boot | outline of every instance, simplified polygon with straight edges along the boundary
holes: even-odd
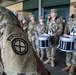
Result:
[[[41,54],[40,60],[43,60],[44,56],[44,54]]]
[[[51,67],[55,67],[55,63],[53,58],[51,61]]]
[[[63,68],[62,71],[66,71],[70,69],[70,66],[67,66]]]
[[[74,73],[74,66],[71,66],[69,71],[69,75],[73,75]]]
[[[43,63],[46,64],[47,64],[51,62],[51,58],[49,58]]]

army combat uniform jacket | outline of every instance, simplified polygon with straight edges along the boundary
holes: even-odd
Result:
[[[37,23],[36,22],[32,23],[34,22],[29,22],[28,29],[28,36],[30,33],[33,37],[35,34],[35,30]]]
[[[43,34],[44,32],[45,34],[45,31],[46,27],[44,23],[42,24],[39,23],[36,27],[36,32],[37,36],[39,36]]]
[[[65,26],[64,34],[66,34],[70,35],[70,32],[72,28],[74,20],[73,18],[68,18],[67,22]]]
[[[51,40],[52,44],[56,45],[58,40],[58,38],[62,33],[63,28],[61,20],[59,18],[55,18],[55,20],[50,19],[50,23],[48,24],[46,28],[46,29],[48,33],[48,30],[52,31],[52,34],[56,35],[54,37],[50,37],[53,39]],[[47,30],[47,28],[48,28],[48,29]]]
[[[21,75],[21,74],[30,75],[37,75],[35,74],[41,75],[50,75],[50,73],[48,74],[48,72],[42,64],[40,60],[38,58],[33,50],[32,46],[27,37],[25,36],[23,31],[20,26],[21,26],[19,21],[13,13],[9,10],[1,6],[0,7],[1,12],[0,15],[1,15],[0,18],[0,25],[5,25],[4,30],[2,37],[2,39],[0,36],[0,43],[1,55],[4,68],[5,73],[8,75],[15,75],[14,73],[16,73],[16,75]],[[41,66],[39,65],[40,63],[41,65]],[[44,72],[43,70],[44,67]],[[38,64],[37,62],[38,60]],[[41,71],[43,72],[40,72]]]
[[[22,26],[23,29],[25,34],[27,34],[28,26],[28,21],[26,24],[25,22]]]
[[[73,15],[73,17],[69,17],[65,26],[64,34],[70,35],[72,34],[70,34],[73,28],[76,28],[76,22],[74,27],[73,24],[74,26],[74,20],[76,20],[74,17]],[[66,62],[67,66],[72,66],[70,65],[76,66],[76,52],[75,51],[73,52],[66,52]],[[76,18],[76,15],[75,16]],[[75,41],[74,40],[74,42],[75,42]],[[76,45],[75,44],[75,46],[76,46]]]

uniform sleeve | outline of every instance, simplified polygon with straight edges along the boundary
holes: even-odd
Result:
[[[27,33],[29,34],[30,32],[30,24],[29,22],[28,27]]]
[[[72,18],[68,18],[66,25],[65,24],[64,34],[69,34],[70,32],[71,27],[72,28],[73,23],[73,19]]]
[[[45,33],[46,29],[46,27],[44,23],[42,30],[41,31],[42,34]]]
[[[38,25],[37,23],[35,30],[35,36],[38,37]]]
[[[23,28],[27,27],[28,25],[26,22],[23,26]]]
[[[3,38],[3,35],[1,38],[0,36],[0,50],[1,50],[3,43],[2,45],[3,40],[2,42]]]
[[[48,33],[48,30],[49,24],[46,24],[45,34],[46,33]]]
[[[31,32],[32,35],[35,35],[36,29],[36,24]]]
[[[57,32],[56,30],[55,35],[59,35],[58,36],[62,34],[63,28],[63,27],[62,23],[60,19],[57,20],[58,27]]]
[[[68,24],[65,25],[64,34],[68,34]]]

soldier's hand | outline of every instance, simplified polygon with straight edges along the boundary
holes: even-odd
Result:
[[[43,35],[46,35],[48,33],[43,33]]]
[[[22,29],[25,30],[25,28]]]
[[[29,38],[30,37],[33,35],[29,34]]]
[[[63,34],[63,36],[69,36],[67,34]]]
[[[50,34],[50,36],[56,36],[54,34]]]
[[[24,27],[23,30],[27,29],[27,27]]]

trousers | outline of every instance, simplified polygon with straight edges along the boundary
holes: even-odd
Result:
[[[52,46],[51,48],[47,48],[46,50],[47,56],[47,58],[55,59],[56,49],[57,49],[56,46]]]

